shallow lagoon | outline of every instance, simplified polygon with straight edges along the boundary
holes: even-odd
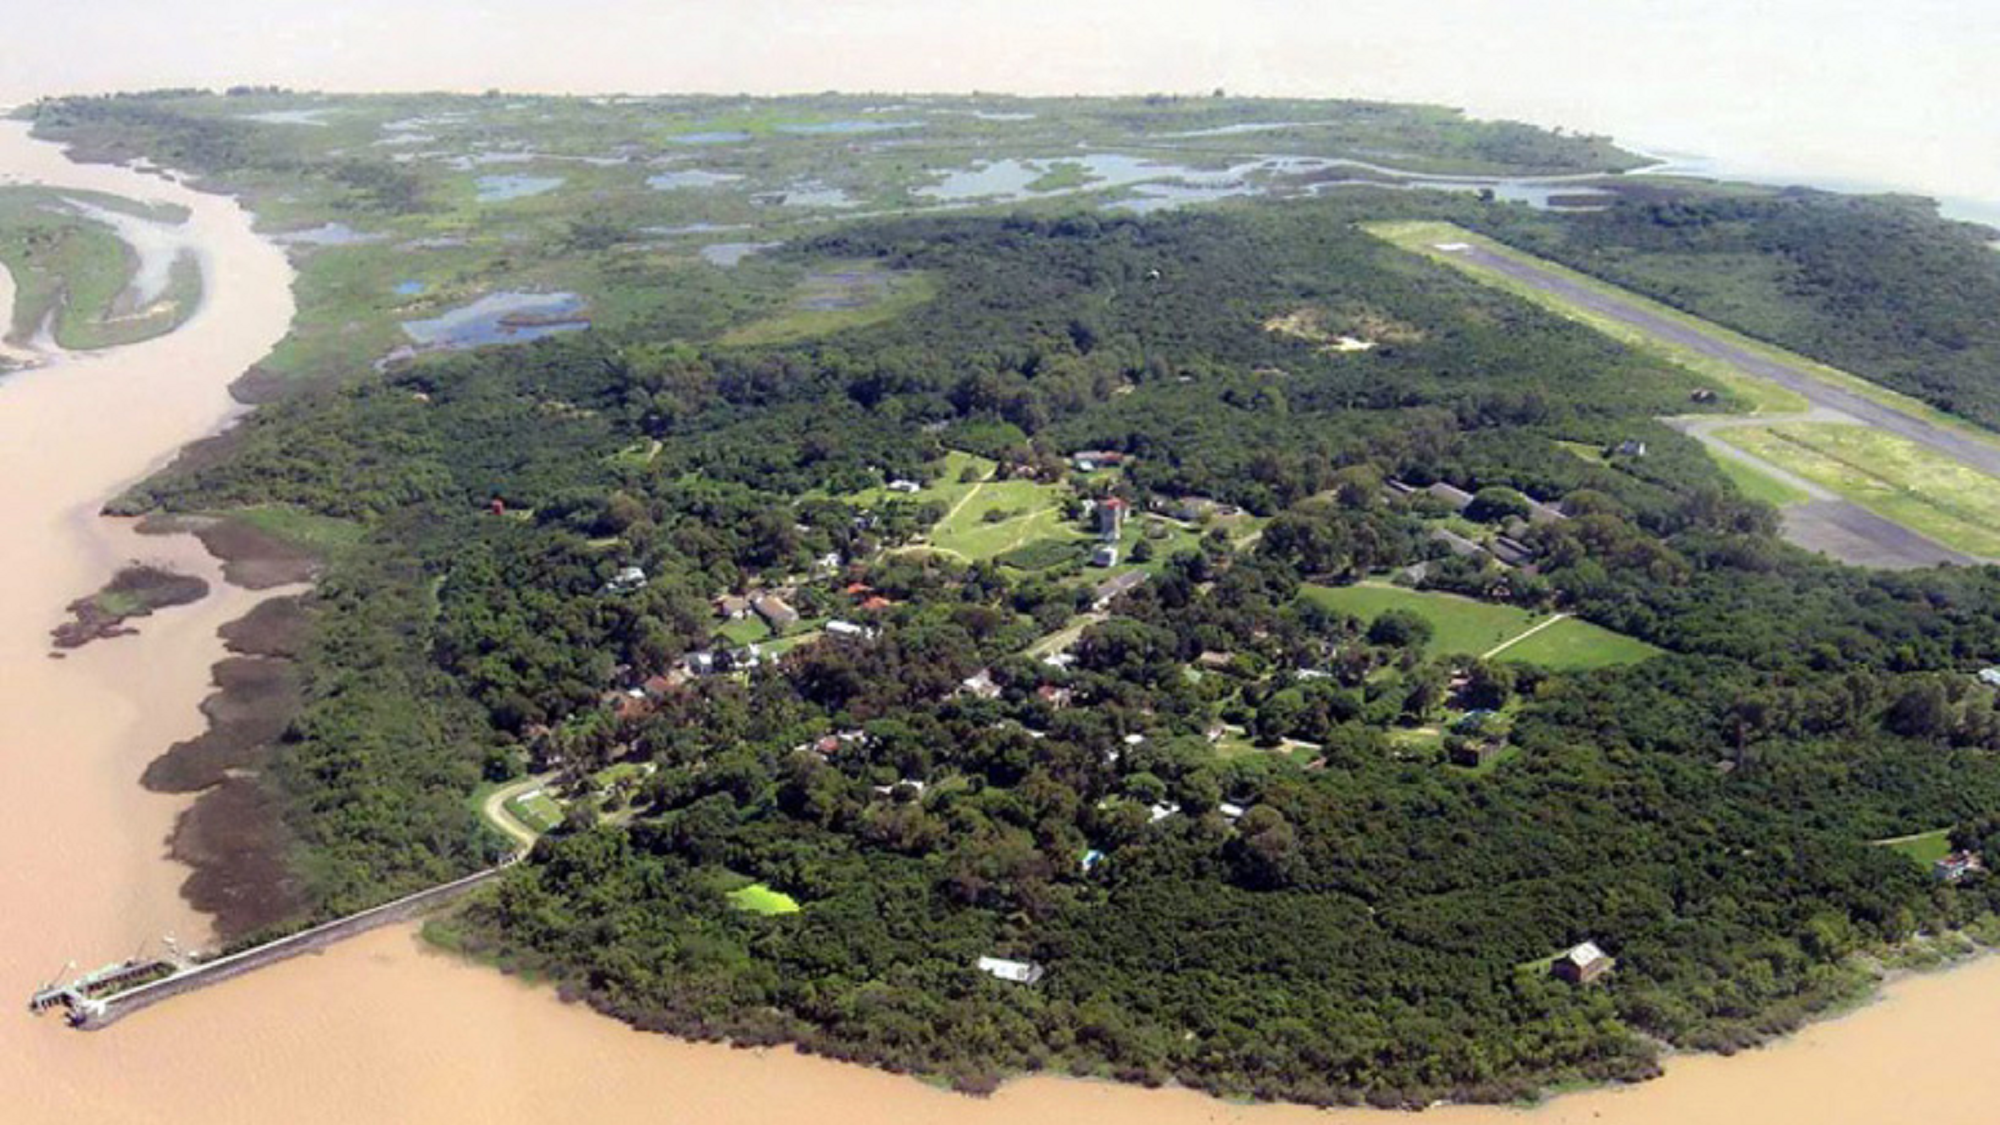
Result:
[[[240,120],[266,124],[296,125],[325,127],[329,123],[321,118],[331,110],[322,108],[313,109],[274,111],[241,115]]]
[[[478,202],[487,203],[502,202],[521,199],[548,192],[562,185],[564,180],[560,177],[523,175],[494,175],[478,177],[475,181],[475,197]]]
[[[1229,198],[1261,194],[1282,187],[1315,192],[1343,186],[1374,186],[1402,190],[1430,189],[1468,192],[1491,190],[1500,201],[1525,203],[1539,209],[1558,209],[1552,197],[1606,195],[1591,183],[1594,177],[1494,177],[1427,175],[1361,161],[1303,156],[1266,156],[1218,169],[1199,169],[1183,164],[1120,153],[1092,153],[1060,157],[1000,160],[944,171],[938,183],[913,189],[920,198],[950,203],[981,201],[1008,202],[1122,188],[1132,188],[1135,197],[1112,205],[1119,209],[1143,213]],[[1081,165],[1088,182],[1039,193],[1028,186],[1064,164]],[[1335,172],[1352,168],[1355,176],[1299,182],[1296,177]]]
[[[669,143],[692,145],[723,144],[744,142],[751,139],[751,133],[727,130],[683,133],[665,138]]]
[[[578,330],[589,326],[588,320],[580,316],[586,302],[571,292],[539,293],[504,291],[487,295],[437,317],[403,322],[402,329],[422,347],[460,349],[496,344],[524,342],[560,332]],[[510,322],[511,318],[527,318],[528,323]]]
[[[843,189],[817,182],[807,182],[794,185],[787,189],[757,197],[760,201],[774,203],[781,206],[808,208],[812,207],[837,209],[857,207],[860,202]]]
[[[359,231],[343,223],[331,222],[315,227],[277,233],[270,236],[271,240],[285,245],[314,247],[356,245],[379,241],[385,236]]]
[[[651,176],[646,181],[648,186],[662,190],[696,189],[716,187],[740,181],[745,178],[738,174],[714,172],[700,169],[687,169],[662,172]]]
[[[700,254],[705,261],[724,268],[734,267],[746,258],[763,250],[772,248],[782,244],[775,242],[726,242],[712,244],[702,247]]]
[[[780,125],[775,127],[776,132],[798,135],[838,135],[863,134],[913,128],[917,123],[906,121],[884,121],[842,120],[823,122]]]

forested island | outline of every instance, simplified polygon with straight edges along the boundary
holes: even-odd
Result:
[[[1990,932],[2000,889],[1969,860],[2000,844],[2000,709],[1978,670],[2000,660],[2000,572],[1980,566],[1867,571],[1785,543],[1778,511],[1663,417],[1747,411],[1742,387],[1633,348],[1394,246],[1367,224],[1441,220],[1562,261],[1987,424],[2000,257],[1920,203],[1644,178],[1608,143],[1405,107],[1217,98],[1100,100],[325,99],[246,89],[46,102],[28,110],[39,131],[106,158],[151,157],[246,197],[299,246],[301,316],[293,338],[241,389],[260,409],[116,502],[117,512],[197,519],[225,552],[311,557],[319,578],[282,647],[296,682],[281,734],[234,748],[230,831],[285,859],[203,872],[246,935],[356,908],[495,862],[515,846],[481,811],[496,796],[535,841],[522,864],[433,936],[649,1030],[802,1048],[988,1091],[1010,1074],[1047,1069],[1315,1104],[1517,1100],[1561,1084],[1649,1077],[1664,1049],[1737,1050],[1865,994],[1885,964],[1951,953]],[[923,191],[1010,160],[1033,181],[944,203]],[[526,296],[469,337],[430,327],[499,294]],[[1549,970],[1587,942],[1616,963],[1582,985]],[[1122,180],[1126,150],[1164,171]]]

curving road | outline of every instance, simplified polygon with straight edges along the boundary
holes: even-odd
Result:
[[[500,788],[489,794],[482,804],[481,811],[488,822],[519,843],[524,851],[534,845],[539,834],[515,818],[505,807],[505,802],[521,794],[551,783],[558,774],[552,771],[541,775],[532,776]]]

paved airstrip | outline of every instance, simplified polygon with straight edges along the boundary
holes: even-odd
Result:
[[[2000,478],[2000,447],[1968,434],[1937,425],[1885,403],[1829,383],[1798,368],[1652,312],[1641,305],[1572,280],[1556,272],[1468,243],[1437,244],[1436,248],[1457,258],[1530,286],[1590,312],[1616,320],[1646,336],[1726,363],[1747,377],[1775,383],[1805,398],[1815,408],[1806,418],[1851,422],[1900,436],[1980,472]],[[1775,465],[1712,438],[1711,430],[1731,423],[1768,424],[1781,419],[1752,417],[1738,420],[1668,419],[1668,423],[1692,435],[1722,456],[1733,457],[1804,491],[1812,500],[1783,509],[1785,537],[1805,547],[1859,566],[1910,568],[1946,563],[1967,564],[1982,562],[1872,512]]]

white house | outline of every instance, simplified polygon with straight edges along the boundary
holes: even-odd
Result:
[[[982,956],[975,961],[978,970],[1001,980],[1016,984],[1033,985],[1043,978],[1045,970],[1042,966],[1029,962]]]
[[[982,669],[973,675],[961,681],[961,691],[983,699],[998,699],[1002,693],[1002,689],[992,678],[989,669]]]
[[[635,566],[628,566],[619,570],[609,583],[604,586],[603,592],[611,594],[631,593],[643,587],[647,581],[647,574],[642,568]]]
[[[875,630],[849,621],[834,619],[825,623],[824,630],[828,635],[837,639],[859,641],[871,640],[875,634]]]

